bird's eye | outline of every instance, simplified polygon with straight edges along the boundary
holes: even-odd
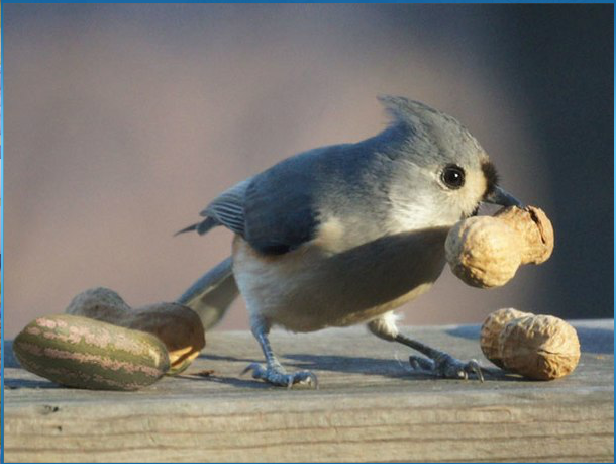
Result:
[[[454,165],[447,165],[443,170],[441,176],[442,181],[445,185],[451,189],[457,189],[462,187],[465,183],[465,171],[461,167]]]

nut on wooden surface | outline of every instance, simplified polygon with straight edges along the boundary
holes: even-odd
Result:
[[[449,232],[445,244],[446,258],[454,275],[455,275],[469,285],[481,288],[489,288],[504,285],[514,276],[521,262],[520,250],[522,246],[522,241],[518,233],[505,222],[499,219],[489,216],[475,216],[456,223]]]
[[[576,329],[566,321],[550,315],[529,315],[514,319],[505,325],[499,337],[499,355],[505,368],[529,378],[540,380],[550,380],[565,376],[574,371],[580,359],[580,345]]]
[[[182,304],[171,302],[164,302],[144,306],[131,310],[132,318],[131,327],[146,331],[160,338],[168,348],[171,362],[171,368],[168,374],[175,375],[185,370],[200,353],[205,346],[204,329],[200,318],[196,312]]]
[[[91,318],[69,314],[60,314],[36,318],[23,328],[12,345],[15,355],[24,369],[58,384],[72,387],[99,390],[116,390],[131,391],[150,385],[160,379],[171,368],[167,349],[160,339],[144,331],[131,329]]]
[[[86,290],[75,296],[64,312],[76,315],[86,315],[93,318],[98,319],[97,315],[99,314],[103,317],[111,313],[120,315],[122,311],[129,310],[129,305],[125,303],[118,293],[110,289],[102,287],[94,287]]]
[[[173,302],[153,304],[134,309],[127,305],[117,293],[112,290],[100,287],[87,290],[76,296],[66,309],[67,313],[88,317],[125,327],[145,331],[159,338],[167,347],[171,364],[170,375],[175,375],[185,370],[198,355],[205,346],[204,329],[200,318],[196,312],[186,306]]]
[[[554,247],[554,233],[552,225],[550,221],[542,210],[533,206],[526,206],[524,209],[513,206],[504,208],[498,211],[494,217],[500,218],[517,231],[523,239],[523,245],[521,251],[521,264],[540,264],[546,261],[550,257]]]
[[[480,346],[486,358],[499,367],[504,368],[499,355],[499,335],[506,324],[513,319],[523,316],[530,315],[531,313],[520,311],[514,308],[501,308],[489,314],[481,327]]]

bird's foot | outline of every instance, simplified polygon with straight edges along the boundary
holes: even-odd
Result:
[[[269,366],[265,368],[261,365],[257,363],[252,363],[245,368],[242,372],[242,375],[252,370],[252,377],[255,379],[260,379],[277,386],[285,386],[290,389],[296,384],[308,385],[318,390],[318,381],[316,375],[309,371],[301,371],[290,374],[286,373],[282,366]]]
[[[463,362],[456,359],[445,353],[439,352],[434,360],[429,358],[416,356],[410,356],[409,361],[413,370],[417,372],[450,379],[463,379],[467,380],[474,377],[478,378],[482,382],[484,382],[483,371],[486,369],[481,366],[477,360],[472,360],[468,362]]]

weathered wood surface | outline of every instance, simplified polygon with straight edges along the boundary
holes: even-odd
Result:
[[[259,348],[246,331],[214,332],[207,334],[207,346],[201,357],[181,377],[167,378],[139,392],[100,392],[61,388],[18,368],[7,345],[5,379],[5,462],[190,462],[413,461],[547,461],[614,462],[613,320],[576,322],[583,349],[580,365],[570,377],[550,382],[529,381],[513,376],[502,375],[484,382],[433,379],[409,373],[406,362],[410,350],[378,340],[362,328],[332,329],[302,336],[275,331],[271,341],[287,367],[313,370],[320,379],[320,390],[275,388],[238,374],[249,362],[262,360]],[[416,338],[442,348],[461,358],[476,358],[487,364],[478,345],[479,326],[445,326],[408,329]],[[209,376],[198,375],[207,369],[215,371]]]

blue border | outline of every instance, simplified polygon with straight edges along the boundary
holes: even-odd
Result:
[[[614,4],[616,1],[600,0],[585,1],[575,0],[497,0],[493,1],[487,0],[476,1],[472,0],[369,0],[341,0],[337,1],[301,0],[282,1],[279,3],[296,4],[337,4],[351,3],[360,4],[387,3],[390,4],[427,3],[432,4],[455,4],[459,3],[480,4],[584,4],[588,3],[597,4]],[[213,3],[217,4],[222,3],[270,3],[274,4],[279,2],[268,0],[247,0],[226,2],[222,2],[214,0],[210,1],[194,1],[190,0],[182,1],[174,1],[156,0],[152,1],[134,0],[122,0],[118,1],[110,0],[49,0],[45,1],[35,0],[4,0],[3,4],[21,4],[25,3],[36,4],[129,4],[137,3],[152,4],[176,4],[191,3],[202,4]]]
[[[5,356],[4,341],[5,322],[4,321],[4,296],[5,292],[4,277],[4,201],[4,139],[5,132],[4,127],[4,74],[3,70],[4,62],[4,47],[5,43],[3,39],[4,23],[4,15],[1,15],[0,9],[0,38],[1,42],[0,49],[0,171],[0,272],[0,283],[2,287],[0,290],[0,319],[1,323],[0,336],[0,406],[1,428],[0,432],[1,436],[0,441],[0,462],[4,463],[4,441],[5,437],[4,416],[4,360]]]
[[[4,127],[4,74],[3,70],[4,62],[4,42],[3,38],[4,24],[4,15],[1,15],[0,9],[0,38],[1,42],[0,49],[0,171],[0,272],[0,283],[2,287],[0,290],[0,319],[1,323],[0,336],[0,406],[1,428],[0,432],[1,436],[0,441],[0,462],[4,463],[4,441],[5,437],[4,416],[4,360],[5,356],[4,341],[4,332],[5,328],[4,315],[4,296],[5,292],[4,277],[4,201],[4,139],[5,132]]]

